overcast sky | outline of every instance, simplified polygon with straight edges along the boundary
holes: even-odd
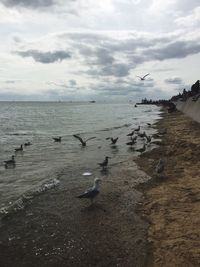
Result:
[[[161,98],[167,98],[177,93],[185,87],[189,88],[199,78],[200,46],[200,0],[103,0],[99,1],[89,0],[0,0],[0,100],[115,100],[139,100],[144,97],[156,99]],[[137,76],[142,76],[150,72],[145,81],[141,81]]]

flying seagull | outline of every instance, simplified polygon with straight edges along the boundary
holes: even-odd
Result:
[[[53,140],[56,142],[61,142],[61,138],[63,137],[53,137]]]
[[[85,141],[78,135],[73,135],[74,137],[78,139],[81,143],[84,148],[86,146],[86,142],[92,139],[97,138],[95,137],[91,137],[85,140]]]
[[[161,159],[160,159],[156,167],[156,172],[158,173],[162,173],[164,170],[164,161]]]
[[[98,195],[100,191],[99,186],[99,182],[102,180],[98,178],[95,178],[94,180],[94,184],[92,188],[90,188],[87,190],[82,194],[76,197],[79,198],[86,198],[91,200],[91,203],[93,203],[93,199]]]
[[[138,76],[135,77],[139,77],[141,81],[145,80],[145,78],[149,75],[151,75],[149,73],[143,76],[144,77]]]
[[[104,170],[105,166],[106,168],[108,164],[108,159],[111,157],[106,156],[104,161],[102,163],[98,163],[98,165],[102,167]]]

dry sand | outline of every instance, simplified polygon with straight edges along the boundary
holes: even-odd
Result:
[[[146,266],[152,266],[173,267],[177,266],[184,267],[200,266],[200,125],[179,112],[168,114],[164,112],[163,119],[157,123],[158,130],[167,129],[167,134],[162,135],[162,140],[159,147],[150,152],[145,153],[136,161],[145,172],[153,177],[150,183],[143,187],[145,194],[144,211],[149,219],[150,225],[148,232],[148,238],[150,255]],[[166,164],[164,173],[161,175],[155,175],[155,167],[160,157],[163,158]]]

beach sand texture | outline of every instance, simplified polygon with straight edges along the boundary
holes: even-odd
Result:
[[[0,267],[46,266],[50,267],[59,266],[113,266],[126,267],[161,266],[172,267],[179,266],[183,267],[200,266],[200,161],[200,125],[179,112],[169,114],[163,112],[163,118],[155,126],[160,130],[167,129],[167,133],[162,135],[158,147],[144,154],[140,158],[114,165],[103,178],[100,194],[95,201],[95,206],[90,206],[88,201],[75,198],[76,195],[86,188],[91,185],[91,179],[84,182],[84,189],[77,184],[69,184],[69,191],[53,189],[51,194],[45,193],[32,200],[31,204],[20,212],[4,219],[1,229],[0,248]],[[163,158],[166,164],[164,173],[160,175],[155,175],[155,167],[159,158]],[[135,160],[139,165],[142,170],[137,169]]]
[[[167,134],[162,135],[162,141],[159,147],[145,154],[137,161],[143,170],[154,178],[151,181],[144,190],[145,194],[144,210],[150,221],[150,226],[148,232],[148,241],[150,245],[149,250],[151,251],[147,266],[164,266],[168,267],[180,266],[185,267],[200,266],[200,173],[200,125],[179,112],[169,114],[164,113],[163,118],[157,124],[159,130],[167,128]],[[155,167],[160,157],[163,158],[166,164],[164,173],[161,175],[155,175]]]

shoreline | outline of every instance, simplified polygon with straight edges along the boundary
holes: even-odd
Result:
[[[66,188],[59,190],[55,188],[50,193],[46,192],[42,195],[37,196],[25,209],[4,219],[4,223],[0,229],[1,234],[0,245],[0,264],[2,267],[45,266],[51,267],[58,266],[108,266],[145,266],[147,250],[146,236],[148,223],[145,219],[138,211],[138,206],[142,206],[143,198],[142,193],[136,189],[137,184],[146,182],[151,178],[139,169],[132,158],[131,160],[112,166],[108,175],[104,175],[101,187],[101,191],[93,206],[90,206],[90,201],[74,198],[80,190],[80,184],[72,184],[68,193]],[[85,186],[91,183],[87,180],[85,180]]]
[[[15,216],[11,216],[5,219],[5,223],[0,230],[1,234],[0,245],[0,266],[10,267],[61,266],[106,266],[133,267],[174,266],[191,267],[200,265],[200,247],[199,240],[200,232],[199,228],[200,196],[198,192],[200,188],[199,175],[200,166],[198,161],[200,144],[200,125],[179,112],[173,113],[163,112],[161,119],[153,125],[160,132],[166,128],[168,133],[160,135],[160,141],[154,142],[159,146],[137,157],[113,166],[106,176],[104,174],[100,194],[95,202],[94,206],[90,206],[87,200],[83,201],[75,198],[80,188],[79,184],[70,184],[69,193],[65,187],[60,190],[55,188],[32,200],[31,204]],[[155,167],[160,157],[165,159],[166,165],[164,174],[160,176],[155,175]],[[88,187],[89,181],[85,180],[82,184]]]
[[[148,236],[148,248],[149,254],[146,267],[163,266],[173,266],[188,267],[200,266],[200,240],[199,242],[200,232],[199,226],[200,220],[200,178],[200,124],[178,111],[173,113],[163,113],[163,118],[155,124],[159,131],[167,128],[167,133],[162,135],[162,139],[158,147],[149,152],[144,153],[140,158],[136,159],[136,162],[142,170],[153,178],[149,183],[139,186],[145,197],[144,204],[140,211],[145,213],[149,221]],[[165,162],[165,172],[161,175],[155,175],[155,167],[161,157]]]

